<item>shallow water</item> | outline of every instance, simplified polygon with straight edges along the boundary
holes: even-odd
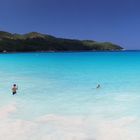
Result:
[[[81,53],[31,53],[9,54],[0,54],[0,131],[0,140],[13,140],[17,139],[24,140],[139,140],[140,136],[139,132],[140,126],[140,110],[139,112],[140,104],[140,52],[85,52]],[[17,95],[13,96],[11,93],[11,87],[13,83],[18,84],[19,89]],[[96,89],[97,84],[101,85],[101,89]]]

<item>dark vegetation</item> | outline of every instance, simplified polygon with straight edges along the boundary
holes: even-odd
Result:
[[[102,42],[104,43],[88,40],[81,40],[69,39],[57,38],[53,36],[39,33],[35,32],[33,32],[21,35],[22,34],[12,34],[7,32],[1,31],[0,32],[0,52],[23,52],[42,51],[113,51],[122,50],[123,48],[117,45],[113,44],[109,42]]]

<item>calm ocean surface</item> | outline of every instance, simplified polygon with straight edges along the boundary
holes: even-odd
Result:
[[[140,140],[140,132],[139,134],[140,126],[140,52],[130,52],[91,52],[69,53],[30,53],[8,54],[0,54],[0,139],[3,140],[81,140]],[[19,86],[18,94],[14,96],[11,93],[11,86],[15,83]],[[102,85],[100,89],[95,89],[98,84]]]

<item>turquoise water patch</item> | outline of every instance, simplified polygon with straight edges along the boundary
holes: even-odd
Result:
[[[90,139],[107,140],[110,136],[98,137],[96,131],[100,132],[100,127],[104,126],[105,129],[115,126],[119,128],[125,127],[122,130],[128,129],[128,134],[124,135],[122,133],[122,138],[128,139],[130,130],[135,133],[135,139],[138,140],[140,136],[137,131],[140,127],[140,110],[139,112],[140,103],[140,52],[82,52],[80,53],[31,53],[9,54],[0,54],[0,96],[1,100],[0,105],[1,111],[6,120],[14,121],[18,121],[19,126],[19,119],[24,124],[25,121],[30,124],[31,128],[39,129],[45,133],[39,133],[44,136],[42,140],[46,138],[51,139],[53,137],[44,134],[50,132],[50,130],[57,130],[52,134],[55,140],[59,134],[57,129],[64,120],[66,126],[63,126],[64,129],[73,127],[76,129],[75,134],[72,128],[73,135],[64,132],[60,132],[66,136],[61,136],[62,140],[69,136],[71,139],[75,136],[77,140],[85,139],[84,140],[89,139],[88,134]],[[85,135],[83,137],[84,130],[79,130],[76,123],[71,126],[68,125],[72,118],[76,119],[79,117],[80,122],[77,121],[79,125],[86,126],[87,130]],[[18,94],[14,96],[11,93],[11,86],[15,83],[19,86]],[[36,122],[41,116],[47,120],[48,124],[36,124]],[[97,84],[100,84],[102,88],[96,89]],[[90,133],[91,131],[95,132],[94,136]],[[124,124],[126,120],[131,123]],[[81,135],[77,139],[76,134],[77,134]],[[116,122],[120,125],[116,126]],[[100,122],[104,123],[101,126]],[[102,135],[106,135],[102,132],[101,130]],[[118,132],[119,134],[121,135],[119,130]],[[110,140],[116,140],[115,138]],[[92,127],[92,122],[94,123]]]

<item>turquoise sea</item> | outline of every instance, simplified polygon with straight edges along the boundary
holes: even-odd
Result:
[[[0,139],[3,140],[140,140],[140,132],[139,134],[140,126],[140,51],[125,51],[123,52],[100,52],[50,53],[29,53],[7,54],[0,54]],[[15,83],[19,86],[18,94],[14,96],[11,93],[11,86]],[[96,89],[97,84],[100,84],[102,88]]]

